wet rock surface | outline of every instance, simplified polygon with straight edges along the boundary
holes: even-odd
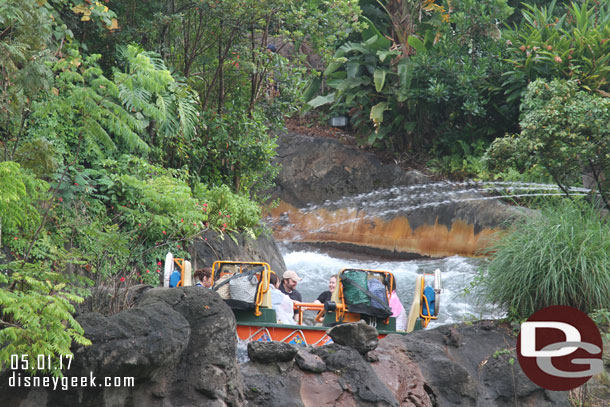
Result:
[[[352,348],[356,350],[363,355],[377,347],[378,343],[378,332],[374,327],[370,326],[362,320],[356,323],[346,323],[330,328],[327,333],[332,338],[335,343]]]
[[[0,392],[4,398],[1,405],[26,407],[97,406],[169,407],[188,406],[245,406],[242,382],[235,357],[236,342],[235,329],[235,319],[231,310],[214,291],[196,287],[166,289],[156,288],[143,293],[139,299],[137,306],[109,317],[93,313],[83,314],[77,318],[85,330],[85,336],[93,342],[89,347],[74,347],[74,363],[65,374],[70,377],[87,377],[91,375],[97,378],[96,387],[82,386],[73,387],[68,390],[39,388],[14,390],[0,386]],[[103,377],[134,377],[134,386],[102,387]],[[3,380],[0,385],[5,386],[8,381]]]
[[[233,239],[226,236],[222,237],[217,233],[208,229],[202,236],[195,239],[192,244],[191,255],[191,261],[193,270],[207,266],[212,266],[213,262],[220,260],[251,261],[260,261],[269,263],[272,269],[281,275],[286,270],[286,266],[275,241],[271,235],[264,234],[255,239],[243,234],[233,234]]]
[[[288,362],[294,359],[298,351],[298,349],[290,344],[281,342],[250,342],[248,345],[248,356],[251,361],[256,362],[270,363],[277,362]]]
[[[250,343],[250,361],[239,365],[236,360],[235,320],[231,311],[215,292],[197,287],[172,289],[153,288],[142,294],[136,307],[110,317],[85,313],[78,318],[93,343],[90,347],[76,347],[73,366],[67,374],[75,377],[92,375],[100,380],[104,377],[135,377],[134,387],[76,387],[65,391],[40,388],[12,388],[8,386],[10,371],[0,375],[1,405],[20,407],[60,407],[64,406],[117,407],[258,406],[262,407],[401,406],[418,407],[441,406],[570,406],[566,392],[550,392],[536,386],[522,373],[514,353],[516,340],[509,327],[488,321],[442,327],[405,335],[388,335],[364,355],[354,348],[334,343],[320,347],[299,347],[283,343]]]
[[[404,343],[410,357],[420,369],[431,394],[437,405],[488,406],[570,406],[567,392],[555,392],[542,389],[529,380],[520,368],[515,351],[516,339],[512,333],[510,326],[492,321],[479,321],[474,323],[440,327],[435,329],[415,332],[404,337]]]
[[[278,137],[277,157],[275,161],[283,167],[276,181],[277,186],[272,192],[272,198],[279,198],[296,207],[303,207],[310,203],[319,204],[329,200],[336,200],[345,196],[367,192],[380,188],[429,182],[430,178],[417,171],[404,172],[399,166],[381,163],[373,154],[368,154],[353,146],[347,146],[333,139],[305,136],[294,133],[280,133]]]
[[[535,385],[522,372],[517,362],[512,362],[516,340],[508,327],[491,321],[482,321],[477,323],[442,327],[407,335],[389,335],[379,341],[378,347],[364,356],[354,349],[336,343],[317,348],[300,348],[295,359],[296,363],[277,363],[270,358],[240,365],[240,370],[244,378],[245,396],[251,406],[407,406],[411,407],[456,406],[570,406],[567,392],[549,392]],[[314,370],[310,362],[302,364],[303,360],[316,360]]]
[[[333,139],[305,136],[293,133],[279,134],[277,162],[282,168],[276,181],[277,187],[271,192],[273,197],[280,199],[280,205],[271,211],[269,221],[273,228],[275,238],[282,241],[316,244],[372,254],[400,258],[415,258],[419,256],[443,257],[457,254],[471,256],[490,245],[489,236],[516,219],[532,212],[505,204],[484,192],[486,189],[474,182],[453,183],[449,182],[434,182],[427,176],[417,171],[406,171],[394,164],[383,164],[373,155],[352,146],[347,146]]]

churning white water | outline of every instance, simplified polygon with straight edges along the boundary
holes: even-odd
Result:
[[[471,282],[477,274],[479,267],[484,265],[487,260],[455,256],[432,260],[392,260],[369,258],[332,251],[326,251],[301,245],[297,250],[288,245],[279,245],[288,269],[296,271],[302,279],[297,288],[301,293],[305,302],[313,302],[321,292],[328,290],[328,278],[344,268],[358,268],[380,270],[392,272],[397,282],[397,293],[407,311],[412,301],[416,277],[423,273],[432,273],[436,268],[440,268],[443,288],[441,296],[439,319],[430,323],[429,327],[466,321],[476,319],[499,318],[505,315],[503,311],[489,305],[485,305],[480,300],[477,289],[471,289],[470,294],[465,294],[464,289],[471,288]],[[432,284],[433,280],[430,276],[427,282]]]

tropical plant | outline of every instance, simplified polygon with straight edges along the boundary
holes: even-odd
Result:
[[[564,305],[574,307],[586,312],[610,307],[610,275],[608,271],[610,264],[610,225],[594,206],[581,202],[575,202],[565,199],[554,205],[549,205],[537,215],[522,218],[513,224],[486,253],[492,260],[483,275],[482,284],[486,291],[486,299],[507,309],[512,317],[520,319],[526,318],[539,309],[553,305]]]
[[[148,145],[153,148],[153,160],[174,168],[180,168],[188,162],[189,157],[185,147],[194,141],[198,127],[205,126],[199,119],[197,96],[189,87],[174,78],[159,55],[151,52],[146,52],[135,46],[131,45],[119,50],[120,63],[125,66],[124,71],[114,69],[113,79],[119,89],[118,98],[125,109],[140,118],[148,134]]]
[[[201,132],[205,127],[196,94],[182,81],[173,76],[159,56],[130,45],[111,58],[87,54],[87,44],[81,42],[87,34],[103,35],[116,26],[115,14],[100,2],[44,1],[0,1],[0,142],[3,154],[0,163],[0,242],[2,246],[0,271],[0,362],[6,366],[11,354],[43,354],[53,358],[70,353],[72,343],[88,344],[73,314],[76,306],[89,294],[88,288],[93,280],[99,293],[113,293],[112,313],[124,308],[127,285],[135,281],[158,284],[160,271],[158,265],[169,249],[178,256],[188,257],[187,244],[208,227],[222,232],[244,230],[252,234],[259,233],[260,211],[244,194],[233,195],[228,187],[209,187],[207,191],[221,215],[210,214],[205,193],[195,199],[191,186],[197,183],[198,175],[189,170],[193,152],[186,147],[205,139]],[[273,145],[255,111],[241,127],[224,132],[225,140],[216,140],[209,146],[224,150],[230,134],[242,147],[244,166],[230,174],[248,188],[262,180],[256,169],[269,167],[269,160],[254,161],[272,156]],[[248,157],[244,152],[256,150]],[[217,178],[211,184],[221,183]]]
[[[206,129],[201,131],[201,138],[191,146],[193,158],[190,167],[200,181],[210,185],[228,184],[233,186],[234,191],[239,192],[249,191],[254,198],[258,192],[270,187],[279,169],[271,160],[275,156],[276,138],[268,130],[261,112],[254,110],[250,116],[246,111],[237,108],[221,114],[207,113],[203,115],[204,119],[208,124]]]
[[[233,0],[221,1],[209,0],[194,2],[181,0],[168,3],[161,1],[151,1],[144,4],[132,1],[119,2],[116,8],[118,13],[125,16],[125,24],[120,33],[112,38],[106,37],[96,39],[103,43],[112,42],[106,46],[114,49],[113,41],[124,43],[135,41],[142,42],[145,47],[159,53],[170,65],[184,76],[198,93],[202,110],[215,110],[221,114],[226,101],[236,101],[244,109],[252,112],[263,98],[267,75],[272,69],[277,70],[274,55],[268,51],[268,45],[274,45],[277,52],[290,48],[291,64],[280,68],[289,72],[307,62],[302,47],[306,43],[308,52],[328,56],[335,41],[344,37],[357,25],[358,5],[357,0],[277,0],[261,2],[254,0]]]
[[[87,280],[78,278],[64,271],[68,264],[76,264],[80,260],[72,252],[52,243],[48,235],[39,233],[43,219],[37,207],[51,207],[47,183],[34,178],[14,162],[0,162],[0,235],[3,239],[3,245],[12,249],[11,257],[0,266],[0,341],[3,345],[0,351],[0,362],[8,366],[12,354],[46,354],[55,361],[59,356],[68,354],[73,341],[82,344],[90,343],[83,336],[82,329],[72,316],[75,303],[81,302]],[[61,375],[61,371],[51,371],[56,375]],[[30,372],[36,373],[36,368]]]
[[[248,196],[241,193],[234,193],[226,184],[208,189],[205,184],[198,184],[195,189],[194,195],[203,203],[204,213],[208,214],[208,221],[210,226],[222,232],[227,231],[233,231],[239,229],[244,231],[253,238],[259,235],[262,230],[261,219],[261,210],[260,206],[250,200]]]
[[[31,262],[15,261],[0,265],[0,283],[4,288],[0,289],[0,341],[4,345],[0,349],[0,362],[5,366],[10,365],[13,355],[44,355],[50,359],[52,365],[57,366],[59,358],[70,354],[73,342],[83,345],[92,343],[83,336],[83,329],[71,314],[75,311],[74,305],[83,301],[78,289],[73,287],[73,278],[60,271],[66,260],[58,256],[55,263],[58,269],[50,269],[48,263],[43,261]],[[61,370],[52,370],[47,363],[40,366],[34,364],[29,372],[33,374],[38,371],[50,373],[56,376],[62,376]]]
[[[508,49],[508,61],[514,67],[504,73],[503,86],[508,102],[519,103],[529,83],[539,78],[549,80],[556,78],[577,81],[586,90],[595,91],[608,96],[610,91],[610,3],[589,1],[572,2],[565,12],[556,12],[556,0],[554,0],[547,6],[525,5],[521,25],[506,33]]]
[[[482,2],[466,1],[446,8],[435,7],[429,2],[408,2],[411,6],[397,2],[390,2],[383,5],[394,24],[388,24],[392,41],[368,19],[368,28],[361,32],[361,42],[347,42],[336,51],[335,58],[324,73],[328,85],[334,92],[310,100],[309,105],[316,107],[331,103],[333,111],[343,114],[349,113],[352,125],[364,136],[366,144],[376,144],[395,151],[401,151],[434,145],[454,145],[462,141],[473,147],[480,139],[487,141],[505,129],[515,116],[515,112],[501,107],[497,81],[504,66],[500,58],[503,46],[497,40],[499,33],[496,22],[487,16],[493,15],[500,19],[507,17],[513,11],[503,2]],[[399,21],[407,21],[409,27],[400,27]],[[418,16],[413,15],[414,10],[422,10]]]

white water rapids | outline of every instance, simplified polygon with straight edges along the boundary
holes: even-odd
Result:
[[[333,251],[325,252],[318,249],[300,245],[298,249],[285,245],[279,245],[287,268],[295,271],[303,279],[296,288],[301,292],[304,302],[313,302],[322,291],[328,290],[328,278],[344,268],[357,268],[381,270],[392,272],[397,282],[397,293],[407,311],[412,301],[416,277],[423,273],[431,273],[437,268],[441,269],[442,287],[440,306],[440,314],[438,320],[431,322],[429,327],[478,319],[496,319],[503,316],[504,312],[492,306],[485,305],[480,300],[477,289],[471,290],[471,294],[465,294],[463,289],[471,287],[471,282],[477,274],[479,267],[484,265],[486,259],[467,258],[456,256],[432,260],[391,260],[370,258]],[[432,284],[431,276],[426,282]]]
[[[288,269],[294,270],[303,279],[296,288],[302,293],[304,302],[313,302],[321,292],[327,290],[329,277],[345,268],[358,268],[391,271],[397,282],[397,292],[407,311],[412,302],[416,276],[425,273],[432,273],[437,268],[441,269],[442,289],[440,300],[440,316],[430,326],[456,323],[477,319],[496,319],[505,316],[505,311],[485,303],[479,287],[472,287],[471,283],[476,276],[480,267],[484,267],[488,260],[455,256],[432,260],[390,260],[364,256],[360,254],[320,249],[301,244],[294,246],[287,242],[278,243]],[[534,197],[560,197],[565,194],[557,185],[537,183],[492,181],[488,182],[467,181],[463,182],[450,182],[444,181],[424,185],[400,186],[373,191],[305,207],[300,212],[307,213],[321,209],[334,210],[339,208],[351,211],[364,210],[368,216],[388,216],[417,210],[470,201],[498,200],[507,197],[515,198]],[[583,196],[591,194],[592,190],[585,188],[567,188],[572,196]],[[331,231],[342,226],[342,222],[324,224],[324,231]],[[299,242],[298,236],[293,236],[291,242]],[[361,221],[361,219],[349,219],[343,222]],[[432,284],[431,276],[426,282]]]

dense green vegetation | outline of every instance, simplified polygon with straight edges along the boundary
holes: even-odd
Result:
[[[581,183],[583,171],[600,198],[592,200],[608,207],[608,162],[610,1],[533,1],[523,4],[505,0],[274,0],[128,1],[58,0],[7,0],[0,2],[0,236],[2,251],[0,282],[0,363],[17,353],[66,354],[72,342],[88,343],[72,314],[92,286],[108,288],[113,293],[135,281],[158,284],[158,264],[168,250],[185,257],[191,240],[209,228],[223,234],[239,231],[254,236],[260,233],[261,204],[279,169],[271,164],[276,145],[273,134],[287,116],[316,108],[326,115],[347,115],[362,144],[396,153],[431,157],[430,166],[453,175],[535,180],[553,179],[566,191]],[[572,283],[561,290],[561,298],[544,297],[547,303],[573,297]],[[527,308],[498,296],[493,300],[516,309]],[[556,236],[547,236],[548,247],[553,246]],[[596,251],[586,267],[597,262]],[[606,307],[603,298],[593,306]],[[607,226],[600,221],[600,237]]]
[[[502,0],[446,2],[389,0],[385,1],[360,1],[368,28],[352,35],[336,51],[333,61],[321,75],[330,91],[309,99],[309,105],[333,114],[348,115],[363,144],[376,146],[413,157],[420,155],[430,157],[429,166],[444,174],[455,176],[497,177],[496,169],[487,168],[483,156],[491,142],[506,135],[520,133],[520,115],[526,115],[529,107],[520,105],[528,84],[538,79],[574,80],[581,91],[605,98],[610,94],[610,67],[608,63],[610,42],[610,2],[564,1],[515,3]],[[501,176],[525,179],[547,179],[534,166],[516,172],[509,169]]]
[[[239,231],[254,237],[261,232],[261,202],[278,169],[271,164],[276,145],[270,130],[300,106],[306,64],[300,48],[305,38],[315,38],[306,45],[322,55],[330,53],[330,46],[357,25],[358,6],[353,1],[239,1],[161,2],[52,0],[9,0],[0,2],[0,236],[3,249],[0,282],[0,364],[9,362],[10,355],[27,353],[51,355],[68,354],[72,342],[87,343],[79,324],[72,317],[75,305],[83,301],[92,285],[115,294],[133,282],[159,284],[161,262],[169,249],[178,257],[187,257],[189,241],[210,228],[222,234]],[[289,43],[295,46],[292,62],[266,46],[275,42],[276,51]],[[274,91],[281,80],[283,92]]]

